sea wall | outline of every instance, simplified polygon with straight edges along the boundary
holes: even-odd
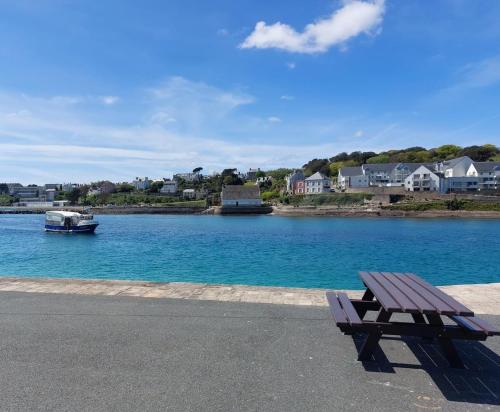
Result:
[[[189,207],[180,207],[170,206],[172,207],[164,206],[138,206],[136,207],[129,206],[125,207],[95,207],[90,209],[91,213],[98,215],[105,215],[128,214],[201,214],[207,209],[204,207],[195,206]]]
[[[130,296],[146,298],[185,299],[237,302],[244,302],[317,306],[328,306],[325,297],[326,289],[316,289],[235,285],[218,285],[172,282],[168,283],[113,280],[97,280],[13,277],[0,277],[0,291],[5,292],[11,291],[15,292],[77,294],[112,296]],[[500,283],[441,286],[439,288],[459,301],[477,313],[500,315]],[[351,298],[361,298],[362,291],[347,291]]]

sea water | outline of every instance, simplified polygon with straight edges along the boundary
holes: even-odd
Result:
[[[0,215],[0,275],[36,277],[67,277],[89,279],[122,279],[148,281],[259,285],[316,288],[361,289],[357,272],[362,270],[415,272],[436,285],[500,282],[500,220],[457,219],[355,218],[321,217],[238,216],[152,215],[97,215],[100,225],[94,235],[47,233],[43,231],[44,215]]]

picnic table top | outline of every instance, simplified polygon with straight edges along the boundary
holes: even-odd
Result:
[[[451,316],[474,316],[473,312],[450,296],[425,281],[416,275],[412,273],[374,272],[360,272],[360,276],[364,284],[373,294],[382,307],[388,312],[436,314]]]

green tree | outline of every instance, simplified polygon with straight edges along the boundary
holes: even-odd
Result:
[[[368,164],[383,163],[388,163],[390,162],[390,158],[389,155],[383,154],[366,159]]]
[[[472,160],[481,162],[483,161],[487,161],[492,158],[493,158],[497,155],[499,150],[496,146],[490,145],[486,145],[482,146],[471,146],[463,148],[458,154],[460,156],[469,156]]]
[[[67,198],[69,201],[71,205],[73,205],[77,204],[81,195],[81,192],[79,188],[75,188],[70,192],[68,193]]]
[[[3,194],[1,194],[0,197],[0,206],[11,206],[14,201],[14,198],[11,196]]]
[[[160,189],[163,187],[164,183],[163,181],[156,181],[151,184],[149,189],[149,193],[159,193]]]
[[[330,176],[334,177],[338,176],[338,173],[341,168],[345,167],[349,167],[358,166],[358,162],[354,160],[347,160],[345,161],[341,161],[330,163],[329,167],[330,169]]]
[[[443,145],[435,149],[434,150],[437,156],[440,160],[443,160],[452,158],[457,157],[458,153],[460,152],[462,148],[461,147],[456,145],[449,144],[447,145]]]
[[[128,183],[124,182],[125,183],[121,183],[116,186],[116,191],[120,193],[128,193],[132,192],[135,188],[134,186]]]

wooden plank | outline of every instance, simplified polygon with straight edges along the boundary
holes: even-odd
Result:
[[[500,335],[500,329],[480,318],[473,316],[475,317],[467,317],[467,319],[471,322],[475,324],[486,332],[488,336],[499,335]]]
[[[382,272],[375,278],[379,283],[397,302],[402,308],[402,312],[409,313],[419,313],[421,312],[418,306],[412,301],[410,297],[401,290],[398,283],[391,282],[391,278],[393,278],[392,273],[388,272]],[[410,293],[410,295],[414,295],[414,293]]]
[[[471,317],[454,316],[450,316],[450,318],[454,320],[456,322],[461,326],[473,332],[480,333],[485,333],[485,331],[480,327],[474,323],[470,322]]]
[[[359,272],[360,276],[365,285],[371,290],[384,309],[389,312],[396,312],[402,310],[401,306],[395,300],[377,281],[375,276],[372,274],[375,272]]]
[[[436,308],[432,305],[419,294],[417,293],[404,282],[400,278],[397,274],[393,273],[382,272],[388,281],[392,283],[414,303],[420,313],[432,313],[436,311]]]
[[[470,330],[475,332],[484,333],[489,336],[500,335],[500,330],[482,319],[475,317],[451,316],[451,320],[452,319],[462,326]]]
[[[432,292],[425,288],[420,284],[416,282],[413,278],[406,274],[400,273],[396,273],[394,274],[417,294],[428,302],[432,306],[436,309],[432,312],[426,312],[429,314],[436,313],[446,315],[456,315],[456,311],[442,300],[435,296]]]
[[[349,322],[345,313],[341,306],[337,296],[334,292],[326,292],[326,297],[329,304],[330,310],[333,317],[335,321],[337,326],[349,324]]]
[[[450,296],[443,292],[437,288],[431,285],[416,275],[412,273],[407,273],[414,281],[430,292],[439,299],[454,310],[456,315],[467,316],[474,316],[473,312],[462,304]]]
[[[347,294],[343,293],[338,293],[338,299],[351,325],[360,325],[363,323],[362,322],[349,298],[348,298]]]

